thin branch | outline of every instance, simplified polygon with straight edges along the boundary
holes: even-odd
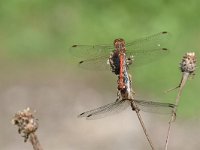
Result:
[[[36,134],[34,132],[30,134],[30,141],[33,146],[33,149],[36,150],[43,150],[40,143],[38,138]]]
[[[192,54],[192,52],[190,53],[186,53],[186,55],[184,56],[180,65],[181,65],[180,68],[182,72],[182,78],[180,84],[175,88],[173,88],[167,91],[168,92],[175,89],[179,88],[175,103],[176,105],[177,106],[178,106],[183,89],[190,75],[194,75],[194,72],[196,68],[196,59],[194,51]],[[174,122],[176,117],[176,115],[177,107],[175,107],[172,114],[171,119],[170,118],[169,124],[166,140],[165,146],[165,150],[169,149],[168,148],[170,134],[172,122]]]
[[[129,73],[128,75],[129,81],[129,86],[130,84],[129,88],[131,89],[128,89],[132,92],[128,92],[127,96],[125,93],[125,97],[122,95],[120,95],[126,99],[129,99],[131,102],[131,106],[132,110],[136,112],[138,118],[143,130],[148,141],[150,145],[152,150],[155,150],[153,143],[150,137],[147,132],[147,130],[145,126],[144,122],[141,115],[140,116],[139,110],[140,110],[134,101],[134,95],[135,93],[131,87],[132,87],[131,85],[132,81],[132,77]]]
[[[131,103],[132,110],[136,112],[137,116],[142,127],[146,137],[152,149],[152,150],[156,150],[155,149],[149,135],[148,135],[145,125],[139,112],[139,109],[133,100]]]
[[[29,139],[32,145],[34,150],[42,150],[42,147],[38,139],[36,134],[35,133],[38,128],[38,123],[30,109],[31,108],[27,108],[22,111],[17,112],[13,118],[12,120],[12,124],[18,126],[18,133],[21,134],[24,139],[24,142],[27,142],[28,138]]]

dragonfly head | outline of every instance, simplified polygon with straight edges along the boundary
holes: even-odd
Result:
[[[125,47],[125,40],[121,38],[116,39],[114,40],[114,44],[115,50],[119,51],[120,53],[120,51],[125,52],[126,48]]]

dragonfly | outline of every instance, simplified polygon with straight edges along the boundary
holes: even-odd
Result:
[[[127,65],[128,65],[130,69],[135,68],[131,66],[138,66],[149,63],[162,57],[162,56],[166,56],[166,55],[169,51],[166,47],[165,45],[170,37],[169,33],[165,31],[155,34],[142,38],[133,41],[125,44],[125,40],[121,39],[121,38],[114,40],[114,44],[112,45],[73,45],[69,50],[69,51],[74,57],[78,59],[78,64],[83,68],[91,70],[110,70],[116,74],[119,74],[119,66],[120,60],[117,56],[120,52],[125,53],[127,57]],[[119,64],[114,66],[112,64],[113,60],[115,64]]]
[[[114,45],[96,45],[92,46],[86,45],[73,45],[70,50],[70,52],[80,58],[79,65],[84,68],[91,69],[101,69],[110,68],[110,70],[118,76],[118,96],[116,101],[112,103],[102,106],[98,108],[81,113],[78,117],[85,117],[88,119],[92,119],[101,118],[111,114],[114,114],[121,111],[126,109],[129,106],[131,106],[133,110],[137,109],[149,112],[166,113],[172,113],[174,107],[176,107],[174,104],[157,102],[141,100],[137,100],[133,98],[133,94],[131,77],[128,73],[129,66],[132,66],[132,64],[137,65],[137,63],[143,63],[152,60],[160,58],[161,56],[165,56],[169,49],[163,47],[163,43],[167,40],[169,36],[169,32],[160,32],[160,33],[152,35],[148,37],[142,38],[126,44],[124,39],[120,38],[114,40]],[[141,59],[141,56],[145,58],[146,59]]]
[[[142,100],[138,100],[133,98],[134,93],[132,89],[132,82],[130,74],[128,74],[128,69],[126,61],[126,55],[123,53],[122,63],[120,60],[120,71],[118,83],[118,97],[116,101],[112,103],[93,109],[82,113],[77,117],[86,117],[86,119],[96,119],[106,117],[106,116],[118,113],[124,110],[128,107],[131,106],[132,110],[141,110],[143,111],[156,113],[165,114],[173,113],[173,111],[176,106],[176,105],[169,103],[165,103],[152,101]],[[120,79],[121,73],[122,71],[122,82]],[[122,44],[123,45],[123,40],[119,40],[122,41],[121,45]],[[122,83],[122,87],[121,85]]]

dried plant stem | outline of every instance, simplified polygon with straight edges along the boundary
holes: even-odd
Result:
[[[176,106],[178,106],[182,92],[183,89],[185,85],[186,81],[187,81],[190,74],[186,72],[183,72],[183,75],[180,83],[178,87],[176,88],[179,88],[178,93],[176,99],[176,103],[175,101]],[[168,148],[168,146],[170,134],[172,122],[175,121],[176,115],[177,107],[175,107],[172,114],[171,118],[169,122],[168,130],[166,140],[165,146],[165,150],[169,149]]]
[[[41,145],[36,134],[35,133],[31,133],[30,136],[30,141],[33,146],[33,149],[36,150],[43,150]]]
[[[132,79],[131,75],[129,74],[128,73],[128,77],[130,80],[129,85],[130,83],[130,90],[131,92],[126,96],[129,96],[124,98],[127,99],[127,98],[130,99],[131,105],[132,110],[136,112],[138,118],[143,130],[146,137],[150,145],[152,150],[155,150],[154,146],[149,135],[148,136],[147,130],[144,123],[142,118],[139,112],[139,108],[138,107],[134,101],[134,96],[135,92],[133,91],[131,87]]]
[[[132,110],[136,112],[138,118],[143,130],[148,141],[150,145],[152,150],[156,150],[155,149],[149,135],[148,135],[145,125],[139,112],[139,109],[133,100],[131,103]]]
[[[187,53],[183,56],[182,61],[180,64],[180,69],[182,73],[182,78],[180,84],[175,88],[168,90],[169,91],[179,88],[178,93],[176,99],[176,103],[175,101],[176,106],[178,106],[183,89],[190,75],[194,75],[194,74],[196,67],[196,57],[194,52],[189,52]],[[169,149],[168,148],[168,146],[170,134],[172,122],[175,121],[176,115],[176,113],[177,107],[175,107],[172,114],[171,118],[169,122],[169,124],[166,140],[165,146],[165,150]]]

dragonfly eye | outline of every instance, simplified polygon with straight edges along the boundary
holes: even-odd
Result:
[[[121,50],[121,49],[125,49],[125,46],[121,43],[119,44],[117,44],[116,49]]]

